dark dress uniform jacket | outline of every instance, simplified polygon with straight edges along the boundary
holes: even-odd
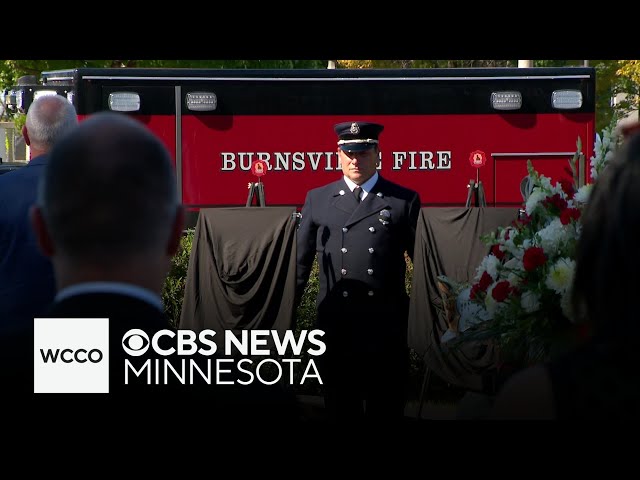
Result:
[[[55,293],[55,283],[53,269],[50,261],[39,251],[36,239],[29,222],[29,209],[36,201],[37,185],[47,163],[47,155],[42,155],[32,159],[26,166],[14,171],[0,176],[0,334],[9,333],[13,330],[27,328],[33,323],[33,318],[41,314],[53,300]]]
[[[315,254],[318,254],[320,285],[317,301],[318,311],[318,327],[327,331],[327,340],[339,336],[343,342],[362,344],[369,352],[385,350],[390,346],[406,345],[408,302],[405,285],[405,251],[413,255],[416,224],[420,209],[420,198],[416,192],[379,177],[373,188],[359,204],[343,179],[310,191],[303,206],[301,222],[297,233],[298,283],[297,296],[301,296],[309,275]]]

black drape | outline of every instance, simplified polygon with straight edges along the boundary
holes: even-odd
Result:
[[[179,328],[196,330],[209,329],[216,331],[216,340],[222,340],[225,330],[232,330],[236,333],[242,330],[277,330],[281,335],[293,325],[295,284],[296,278],[295,207],[234,207],[230,208],[213,208],[200,210],[190,257]]]
[[[413,262],[414,267],[409,318],[409,345],[424,359],[426,366],[448,382],[469,389],[482,390],[482,373],[495,366],[497,351],[488,343],[468,343],[457,349],[441,348],[440,339],[448,327],[446,319],[437,315],[442,302],[437,286],[437,276],[443,275],[460,282],[471,282],[483,257],[489,253],[489,247],[480,241],[480,236],[509,225],[512,221],[517,219],[518,208],[435,208],[423,207],[419,216]]]

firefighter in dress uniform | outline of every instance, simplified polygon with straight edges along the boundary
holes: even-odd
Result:
[[[336,125],[334,129],[338,137],[338,151],[343,177],[332,183],[309,191],[301,212],[302,216],[297,234],[297,286],[296,297],[299,302],[309,277],[314,258],[318,256],[320,286],[317,301],[317,328],[325,331],[324,340],[328,350],[317,361],[323,383],[325,405],[332,419],[351,420],[361,418],[401,419],[404,411],[408,366],[407,327],[409,300],[405,286],[405,251],[412,259],[417,221],[421,204],[418,193],[382,178],[377,171],[380,161],[378,138],[384,126],[368,122],[344,122]]]

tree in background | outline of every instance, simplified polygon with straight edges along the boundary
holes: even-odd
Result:
[[[34,75],[38,78],[42,71],[87,67],[92,68],[137,68],[214,68],[237,69],[287,69],[310,68],[320,69],[326,68],[327,60],[2,60],[0,64],[0,89],[10,88],[16,84],[18,78],[25,75]]]
[[[614,107],[618,110],[622,116],[633,110],[639,111],[640,85],[640,60],[618,60],[618,68],[615,73],[619,80],[617,84],[617,90],[615,93],[627,93],[627,97]]]

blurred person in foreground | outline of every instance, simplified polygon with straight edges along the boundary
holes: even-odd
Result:
[[[45,316],[53,323],[59,318],[109,318],[109,395],[103,398],[125,399],[126,412],[147,413],[155,407],[162,411],[180,407],[190,409],[198,405],[206,409],[208,419],[220,421],[296,421],[296,403],[273,388],[217,384],[215,372],[209,384],[193,371],[194,364],[206,373],[208,357],[178,352],[178,335],[164,311],[161,294],[171,260],[178,249],[183,230],[184,211],[178,199],[176,181],[170,153],[158,138],[140,122],[123,114],[102,111],[85,120],[52,150],[50,163],[42,182],[37,204],[31,211],[32,222],[42,251],[53,260],[58,290],[53,304]],[[129,339],[131,329],[143,330],[152,344],[140,357],[124,348],[135,351],[146,348],[143,337],[136,338],[137,344],[132,344]],[[166,356],[156,350],[154,334],[163,330],[157,345],[165,351],[174,350]],[[141,369],[147,361],[151,361],[145,373],[136,375],[128,365]],[[142,394],[155,402],[131,402],[132,397]]]
[[[124,333],[133,328],[141,329],[151,335],[156,331],[171,327],[162,305],[160,294],[172,257],[178,248],[183,226],[183,210],[177,199],[175,179],[170,155],[162,143],[141,123],[123,114],[107,112],[91,116],[58,141],[49,154],[47,167],[40,181],[36,202],[30,212],[31,223],[41,251],[51,259],[55,273],[57,292],[53,301],[40,316],[54,322],[59,318],[109,318],[109,396],[125,393],[142,392],[138,385],[124,385],[124,362],[126,357],[121,344]],[[13,376],[13,386],[28,394],[34,392],[34,329],[28,333],[2,339],[15,360],[3,366]]]

